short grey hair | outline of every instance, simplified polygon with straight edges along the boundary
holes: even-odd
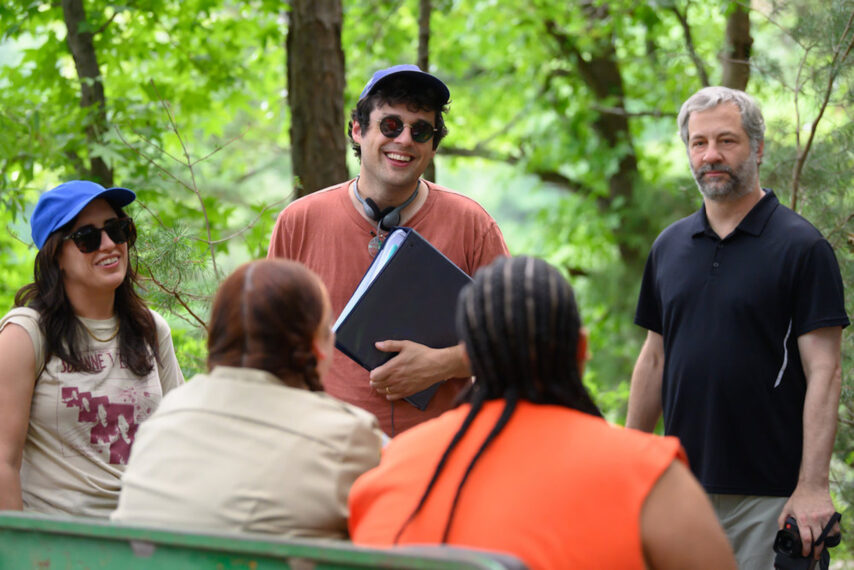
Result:
[[[733,103],[739,108],[743,127],[750,140],[751,149],[755,152],[764,140],[765,124],[760,108],[754,99],[749,95],[742,91],[721,86],[712,86],[701,89],[684,102],[678,115],[677,122],[683,142],[687,148],[689,138],[688,123],[691,114],[711,109],[725,103]]]

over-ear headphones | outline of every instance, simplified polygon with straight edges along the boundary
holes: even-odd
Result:
[[[398,226],[400,222],[400,212],[416,198],[421,181],[419,180],[414,191],[405,202],[397,206],[390,206],[381,211],[372,198],[363,199],[359,193],[357,184],[358,180],[358,176],[354,181],[354,190],[357,200],[362,204],[365,214],[370,218],[378,222],[378,227],[384,231],[388,231],[393,227]]]

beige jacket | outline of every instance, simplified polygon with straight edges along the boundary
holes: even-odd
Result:
[[[378,464],[382,437],[375,416],[328,395],[284,386],[275,376],[263,371],[245,368],[218,367],[208,375],[198,375],[165,398],[153,416],[141,426],[123,479],[118,508],[110,517],[117,521],[195,529],[261,532],[284,536],[346,538],[347,498],[352,483],[362,473]]]

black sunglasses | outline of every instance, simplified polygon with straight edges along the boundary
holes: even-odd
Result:
[[[128,242],[129,246],[132,246],[136,238],[136,229],[131,217],[122,218],[112,219],[106,222],[102,228],[97,228],[92,225],[87,225],[82,227],[64,238],[64,240],[72,240],[81,253],[91,253],[99,249],[102,241],[101,234],[103,230],[116,245]]]
[[[410,134],[412,139],[417,142],[422,143],[429,141],[437,130],[432,124],[425,120],[419,120],[412,124],[405,124],[401,117],[394,115],[388,115],[379,121],[379,127],[382,134],[386,137],[394,139],[398,137],[407,125],[410,129]]]

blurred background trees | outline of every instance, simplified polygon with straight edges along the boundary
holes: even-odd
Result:
[[[853,0],[761,0],[747,1],[513,0],[245,0],[148,0],[120,3],[92,0],[33,1],[7,0],[0,10],[0,219],[7,230],[0,233],[0,303],[6,311],[17,288],[30,280],[34,255],[27,223],[38,193],[68,178],[89,178],[134,189],[140,200],[130,211],[141,227],[139,262],[149,301],[169,316],[186,375],[202,368],[209,297],[221,278],[242,261],[264,256],[275,215],[292,199],[355,174],[357,167],[346,141],[346,121],[366,80],[375,69],[399,63],[421,63],[449,83],[452,96],[448,135],[436,157],[435,181],[475,197],[498,219],[512,252],[542,256],[565,270],[578,292],[594,352],[585,380],[612,421],[623,422],[630,372],[644,332],[631,324],[640,276],[651,242],[662,228],[700,205],[674,121],[681,102],[703,85],[722,84],[745,89],[761,101],[768,125],[762,183],[817,225],[833,245],[844,273],[851,315],[854,286],[854,193],[850,190],[854,169]],[[851,380],[845,378],[833,487],[842,508],[854,501],[854,409]],[[852,370],[852,334],[845,330],[843,371]]]

